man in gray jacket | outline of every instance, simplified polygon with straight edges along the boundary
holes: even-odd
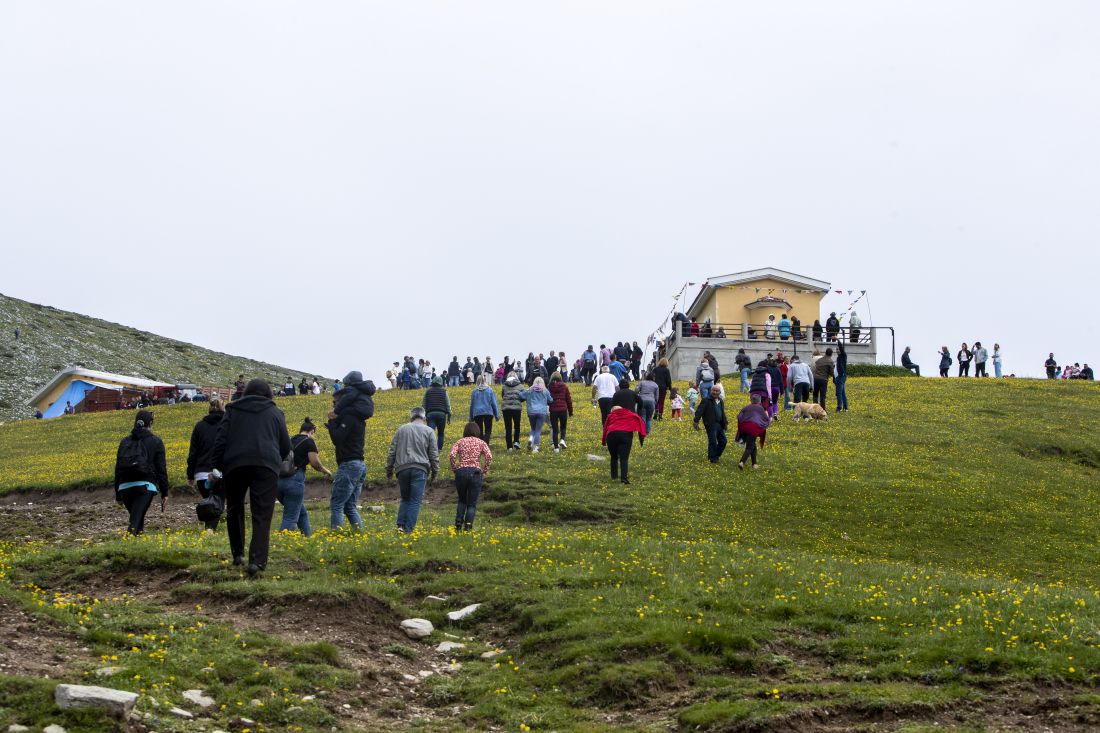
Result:
[[[426,424],[426,413],[422,407],[414,407],[410,413],[410,422],[398,428],[389,448],[386,465],[386,480],[391,480],[396,472],[401,499],[397,517],[397,527],[400,532],[411,533],[415,529],[426,484],[430,478],[434,482],[438,471],[439,457],[435,431]]]

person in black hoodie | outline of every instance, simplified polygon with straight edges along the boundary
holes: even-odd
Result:
[[[353,371],[347,374],[339,397],[334,396],[334,406],[326,426],[334,446],[338,467],[334,477],[330,502],[330,525],[332,529],[343,528],[345,515],[355,528],[362,529],[362,521],[357,509],[357,505],[366,477],[366,468],[364,460],[365,421],[373,416],[374,406],[372,397],[376,390],[372,381],[363,379],[361,372]]]
[[[252,577],[266,568],[269,550],[271,522],[276,499],[279,471],[283,458],[291,452],[291,445],[284,414],[275,405],[270,385],[262,378],[249,381],[240,399],[230,403],[216,433],[211,463],[223,476],[227,506],[226,512],[228,535],[235,565],[244,565],[244,499],[248,493],[252,516],[252,537],[249,547],[247,572]]]
[[[209,497],[219,483],[211,478],[213,449],[218,427],[224,416],[224,408],[220,399],[216,397],[209,400],[209,413],[194,426],[191,436],[186,468],[187,485],[193,489],[197,488],[203,499]],[[212,533],[217,529],[218,519],[204,523],[207,533]]]
[[[166,466],[165,449],[162,440],[151,432],[153,412],[142,410],[137,413],[132,431],[120,443],[116,456],[115,479],[116,499],[129,510],[129,532],[134,535],[142,534],[145,517],[154,495],[160,492],[162,512],[167,499],[169,488]]]

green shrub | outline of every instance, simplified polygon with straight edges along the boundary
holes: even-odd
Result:
[[[901,367],[883,364],[849,364],[847,369],[848,377],[910,377],[915,375],[907,369]]]

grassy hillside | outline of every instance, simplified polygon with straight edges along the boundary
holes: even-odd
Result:
[[[452,499],[427,506],[414,537],[395,535],[392,491],[381,486],[384,447],[420,393],[383,393],[368,429],[368,504],[384,503],[384,512],[368,514],[364,533],[279,534],[266,578],[248,583],[229,565],[225,536],[204,537],[192,523],[147,535],[138,539],[97,536],[74,545],[9,543],[0,546],[0,598],[46,611],[64,628],[80,627],[96,658],[68,670],[72,677],[106,662],[121,669],[111,684],[144,692],[142,709],[154,713],[181,703],[180,690],[202,686],[227,707],[209,714],[224,729],[244,714],[265,729],[344,727],[553,729],[914,730],[1094,729],[1100,722],[1100,549],[1100,442],[1088,411],[1100,394],[1094,385],[1021,380],[852,379],[848,385],[853,410],[822,424],[780,423],[771,429],[761,471],[738,471],[731,452],[717,468],[705,462],[705,439],[686,424],[661,422],[643,448],[634,447],[630,487],[609,480],[598,442],[598,414],[578,392],[567,451],[537,454],[498,454],[473,534],[454,535]],[[0,427],[0,488],[105,484],[126,415],[94,415]],[[41,683],[0,674],[0,723],[69,720],[48,712]],[[174,481],[181,476],[187,431],[202,412],[198,405],[158,409],[156,429],[166,440]],[[392,636],[401,617],[430,618],[438,627],[429,644]],[[282,401],[290,422],[323,414],[325,400],[295,397]],[[443,613],[476,601],[484,604],[471,618],[451,623]],[[467,646],[441,656],[431,649],[447,632]],[[34,526],[7,519],[3,537],[34,536]],[[157,730],[183,730],[187,724],[160,715]],[[22,717],[12,712],[17,697],[41,712]],[[314,506],[314,526],[327,525],[327,505]],[[468,390],[453,391],[458,413],[468,405]],[[322,458],[331,456],[331,445],[321,437]],[[357,641],[378,639],[373,652]]]
[[[230,386],[239,374],[266,377],[281,385],[286,375],[296,375],[296,383],[303,372],[213,351],[125,326],[13,298],[0,294],[0,421],[30,417],[32,412],[26,403],[32,395],[60,370],[71,367],[83,367],[174,383],[180,382]],[[18,341],[13,336],[17,326],[21,332]]]

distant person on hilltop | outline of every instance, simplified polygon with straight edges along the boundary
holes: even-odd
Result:
[[[969,349],[965,341],[957,353],[956,358],[958,361],[958,377],[969,376],[970,365],[973,358],[973,352]]]
[[[831,312],[830,316],[826,321],[825,328],[827,341],[833,342],[837,340],[837,337],[840,331],[840,323],[835,312]]]
[[[776,338],[777,328],[777,322],[774,314],[769,314],[766,322],[764,325],[764,330],[765,338],[769,340],[773,340]]]
[[[822,336],[823,330],[819,319],[815,319],[815,320],[811,328],[812,336],[814,343],[820,343],[822,340]]]
[[[63,414],[67,415],[71,415],[75,414],[75,409],[72,405],[70,401],[66,401],[66,405],[64,409]]]
[[[973,356],[975,367],[975,377],[989,377],[986,368],[986,363],[988,359],[988,350],[984,348],[980,342],[976,341],[974,344]]]
[[[374,410],[373,396],[376,390],[372,381],[363,379],[361,372],[351,371],[345,376],[343,389],[333,395],[334,406],[328,415],[329,420],[326,426],[335,449],[337,469],[333,482],[330,504],[330,527],[334,529],[343,528],[345,515],[356,529],[362,529],[362,521],[357,509],[358,500],[366,478],[366,468],[364,460],[365,422],[373,416]]]
[[[120,442],[116,456],[115,476],[114,483],[117,501],[125,506],[129,513],[128,532],[134,536],[143,533],[145,517],[155,495],[160,493],[162,512],[167,501],[169,486],[166,465],[165,449],[162,440],[151,432],[154,418],[152,411],[142,410],[137,413],[132,431]]]
[[[249,546],[247,573],[252,577],[266,568],[269,550],[271,522],[277,495],[277,485],[282,461],[292,448],[283,413],[275,405],[270,385],[264,379],[253,379],[246,385],[243,397],[230,404],[218,428],[212,456],[212,465],[224,475],[227,526],[234,565],[244,565],[245,516],[244,501],[247,493],[252,513],[252,538]]]
[[[902,366],[908,370],[912,371],[916,376],[920,377],[920,366],[913,362],[910,355],[912,347],[906,346],[901,357]]]
[[[215,396],[208,402],[208,414],[196,423],[191,434],[186,466],[187,483],[190,488],[197,489],[204,499],[210,496],[218,485],[218,491],[224,494],[217,481],[212,478],[214,445],[218,429],[225,413],[222,401]],[[217,528],[218,519],[205,522],[205,531],[211,535]]]
[[[995,342],[992,357],[996,379],[1002,377],[1002,359],[1001,348],[999,344]]]
[[[939,373],[940,377],[945,378],[949,377],[949,370],[953,361],[947,346],[942,346],[940,352]]]
[[[861,320],[856,312],[852,312],[849,319],[849,337],[851,343],[858,343],[861,329]]]
[[[1094,379],[1094,374],[1093,370],[1086,361],[1080,372],[1078,378],[1086,380],[1093,381]]]
[[[1057,361],[1055,360],[1053,352],[1048,355],[1048,359],[1044,363],[1045,370],[1048,379],[1055,379],[1058,366]]]
[[[453,387],[458,387],[461,382],[461,367],[457,359],[457,355],[453,355],[451,362],[449,363],[447,372],[448,386]]]
[[[243,374],[239,374],[235,384],[234,393],[231,399],[233,401],[240,399],[243,395],[246,384]]]

